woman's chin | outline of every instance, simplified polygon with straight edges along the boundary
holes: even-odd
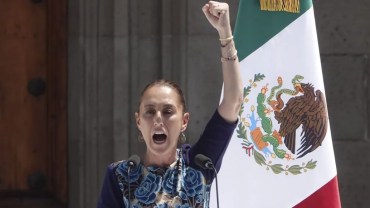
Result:
[[[171,146],[169,142],[167,141],[163,141],[165,142],[153,142],[151,145],[151,149],[159,155],[164,154],[169,151],[172,152],[171,150]],[[176,148],[176,147],[177,146],[173,147]]]

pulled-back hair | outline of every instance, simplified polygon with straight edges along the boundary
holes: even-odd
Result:
[[[187,109],[184,95],[179,85],[172,81],[164,79],[160,79],[152,82],[145,86],[143,90],[141,91],[140,98],[139,106],[140,106],[142,99],[143,96],[148,89],[154,86],[166,86],[171,88],[175,90],[177,93],[180,99],[181,104],[183,108],[183,112],[187,112]]]

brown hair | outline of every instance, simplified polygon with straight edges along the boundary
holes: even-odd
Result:
[[[148,89],[152,87],[157,85],[162,86],[166,86],[171,88],[175,90],[180,98],[180,101],[183,108],[183,112],[186,112],[187,110],[185,99],[184,95],[179,85],[172,81],[163,79],[159,79],[152,82],[145,86],[143,90],[141,91],[140,98],[139,106],[140,106],[142,99],[143,96]]]

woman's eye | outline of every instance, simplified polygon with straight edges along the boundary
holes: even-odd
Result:
[[[147,109],[146,114],[152,115],[153,114],[155,114],[155,110],[148,110]]]
[[[167,109],[162,112],[167,115],[174,113],[173,112],[173,110],[171,109]]]

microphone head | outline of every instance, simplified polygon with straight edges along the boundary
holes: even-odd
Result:
[[[137,166],[140,162],[140,157],[137,155],[132,155],[127,161],[128,166],[132,168],[136,168]]]
[[[211,159],[206,156],[202,154],[197,154],[194,159],[195,164],[204,169],[213,169],[213,164],[211,160]]]

